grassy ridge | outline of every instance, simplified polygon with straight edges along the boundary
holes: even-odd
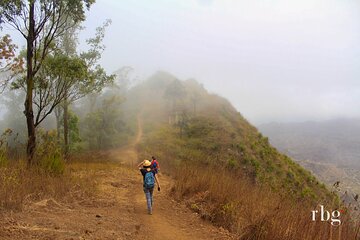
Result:
[[[156,152],[163,170],[175,177],[175,185],[172,190],[172,194],[180,201],[185,201],[190,208],[201,215],[201,217],[239,234],[242,239],[329,239],[330,234],[339,236],[339,228],[333,227],[328,223],[316,222],[311,222],[311,210],[321,203],[330,208],[337,205],[336,198],[328,191],[320,185],[313,182],[308,183],[309,173],[304,170],[297,170],[296,181],[302,181],[303,189],[296,190],[296,184],[288,178],[286,172],[282,174],[283,178],[277,178],[277,172],[286,171],[282,169],[275,171],[273,177],[266,170],[267,162],[263,166],[260,162],[257,168],[250,163],[241,163],[241,159],[235,159],[232,152],[225,148],[226,144],[220,147],[209,142],[194,138],[190,140],[186,137],[179,138],[177,129],[170,126],[165,126],[151,133],[142,144],[142,155],[147,156]],[[352,227],[345,214],[342,218],[342,236],[349,236],[349,239],[355,239]],[[297,165],[290,165],[288,169],[298,169]],[[230,156],[233,158],[222,158],[221,154],[224,149],[224,156]],[[310,194],[304,194],[304,189],[309,189]],[[235,163],[229,163],[228,159],[232,159]],[[268,183],[266,178],[274,180]],[[210,153],[217,151],[217,155]],[[285,167],[288,162],[284,162]],[[258,175],[253,174],[258,171]]]
[[[183,82],[185,88],[188,93],[197,92],[201,97],[194,112],[191,103],[191,94],[185,95],[178,104],[180,113],[176,121],[170,121],[174,111],[163,97],[167,87],[173,81],[171,77],[161,73],[154,76],[147,82],[135,89],[138,101],[142,106],[143,119],[145,132],[145,138],[140,148],[142,156],[157,155],[163,169],[175,175],[176,183],[172,192],[179,200],[186,201],[191,208],[205,218],[234,232],[238,232],[242,239],[328,239],[332,236],[342,239],[355,239],[355,234],[347,216],[342,216],[342,226],[336,228],[327,223],[311,221],[311,210],[316,208],[318,203],[324,205],[328,208],[333,209],[340,206],[337,197],[329,191],[309,172],[294,162],[288,157],[281,154],[269,144],[268,139],[264,137],[235,110],[228,101],[218,96],[208,93],[202,86],[191,81]],[[142,102],[141,95],[149,96],[151,91],[151,97]],[[152,85],[157,87],[147,92]]]

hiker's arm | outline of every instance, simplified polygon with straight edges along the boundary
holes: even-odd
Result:
[[[137,166],[139,168],[143,165],[144,161],[140,162]]]
[[[155,175],[155,179],[158,186],[159,189],[160,187],[160,183],[156,174]]]

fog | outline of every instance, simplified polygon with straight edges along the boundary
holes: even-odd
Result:
[[[107,31],[105,39],[106,50],[101,61],[106,70],[112,72],[123,66],[132,66],[139,79],[145,79],[158,70],[166,70],[182,79],[195,78],[211,91],[229,99],[232,103],[250,122],[257,124],[273,121],[292,121],[321,120],[342,117],[360,117],[360,44],[360,2],[355,0],[286,0],[272,1],[248,0],[244,1],[212,0],[185,1],[181,0],[135,0],[98,0],[91,9],[85,23],[86,30],[81,34],[81,43],[94,33],[96,27],[108,18],[112,19],[112,24]]]

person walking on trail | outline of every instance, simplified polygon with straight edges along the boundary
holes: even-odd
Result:
[[[160,171],[160,166],[157,160],[153,155],[152,158],[151,164],[152,168],[155,172],[155,174],[158,174],[159,169]]]
[[[158,191],[160,191],[160,184],[158,179],[153,169],[151,169],[151,162],[148,160],[144,160],[142,163],[142,167],[138,167],[140,171],[143,176],[143,188],[146,198],[147,204],[148,214],[152,215],[153,196],[153,192],[155,185],[155,180],[156,182],[158,187]]]
[[[160,169],[160,166],[157,160],[154,156],[152,156],[151,167],[152,170],[154,170],[155,174],[159,174],[158,173]],[[145,160],[141,162],[136,166],[140,167],[143,166]]]

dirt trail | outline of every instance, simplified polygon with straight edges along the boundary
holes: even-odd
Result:
[[[140,239],[165,239],[234,239],[227,231],[215,227],[201,219],[197,214],[190,211],[184,204],[174,201],[169,194],[172,184],[172,179],[165,175],[159,176],[162,187],[161,192],[154,192],[154,206],[153,215],[147,215],[145,195],[142,190],[142,177],[138,170],[134,167],[138,160],[135,145],[141,141],[142,131],[140,119],[138,119],[138,133],[134,141],[126,147],[108,152],[109,157],[118,163],[97,169],[95,175],[99,185],[98,193],[91,199],[77,199],[72,202],[60,203],[51,198],[35,203],[28,204],[22,213],[0,213],[1,220],[0,227],[0,239]]]
[[[172,179],[163,174],[158,177],[162,187],[161,192],[154,190],[154,215],[148,215],[146,208],[146,200],[142,188],[142,177],[138,171],[134,169],[134,175],[137,175],[135,184],[132,185],[132,191],[128,192],[126,201],[133,202],[133,215],[138,221],[138,231],[132,239],[221,239],[230,239],[230,235],[226,230],[216,228],[207,222],[202,220],[194,213],[189,210],[185,205],[178,203],[169,197],[169,192],[172,185]],[[138,117],[138,131],[135,140],[130,144],[124,148],[112,151],[111,156],[127,156],[121,162],[133,167],[137,164],[138,156],[135,147],[141,140],[143,133],[141,119]]]
[[[137,120],[137,127],[138,125],[137,133],[133,141],[132,141],[127,145],[123,147],[116,149],[111,150],[107,152],[107,155],[111,158],[109,159],[115,160],[122,164],[126,164],[128,166],[132,167],[136,165],[138,158],[138,156],[136,150],[136,146],[141,140],[143,133],[142,125],[142,121],[138,115]]]

